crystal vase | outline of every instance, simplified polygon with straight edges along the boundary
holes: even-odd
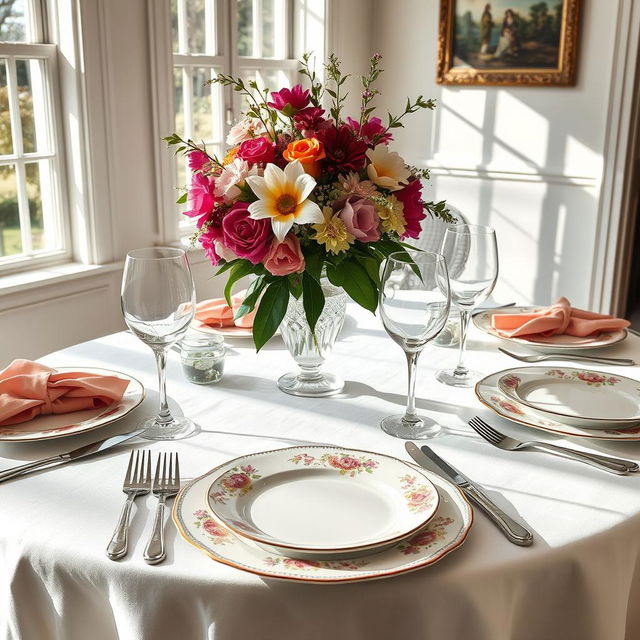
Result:
[[[280,331],[286,346],[299,367],[299,371],[286,374],[279,378],[278,387],[284,392],[292,395],[310,397],[322,397],[340,392],[344,386],[344,381],[336,375],[322,371],[321,367],[330,353],[344,322],[346,306],[346,294],[323,278],[321,285],[325,298],[325,305],[312,334],[305,316],[302,296],[297,300],[291,295],[285,316],[280,326]]]

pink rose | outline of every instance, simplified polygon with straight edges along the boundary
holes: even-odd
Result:
[[[196,171],[201,170],[203,166],[209,162],[209,157],[203,151],[194,150],[189,153],[188,162],[189,167],[192,171]]]
[[[289,567],[296,568],[319,567],[321,562],[312,560],[306,560],[290,558],[286,558],[283,562],[284,565]]]
[[[409,505],[415,507],[422,506],[431,501],[431,497],[430,493],[420,492],[411,492],[408,497]]]
[[[191,185],[188,191],[188,199],[191,209],[183,213],[190,217],[200,217],[208,215],[213,209],[216,199],[214,194],[215,186],[214,181],[205,176],[200,173],[193,173]]]
[[[361,467],[361,463],[353,457],[347,456],[343,456],[339,458],[335,456],[328,457],[329,464],[335,468],[346,470],[352,470],[357,469]]]
[[[415,179],[406,186],[399,190],[393,193],[403,204],[403,212],[406,223],[405,231],[401,238],[411,237],[417,239],[422,231],[421,222],[426,216],[422,203],[421,182],[419,179]]]
[[[593,383],[603,383],[606,379],[605,377],[592,372],[584,372],[578,374],[578,378],[584,382]]]
[[[288,234],[282,243],[278,242],[277,238],[274,238],[270,247],[264,259],[264,265],[267,270],[274,275],[279,276],[283,276],[304,271],[305,263],[298,238],[292,234]]]
[[[274,144],[262,136],[243,141],[237,152],[236,157],[240,158],[246,161],[251,165],[259,163],[266,164],[273,161],[275,153],[275,148]]]
[[[436,535],[434,531],[430,530],[426,530],[419,533],[410,540],[410,545],[421,546],[425,546],[430,544],[436,539]]]
[[[348,231],[360,242],[373,242],[380,239],[379,226],[379,217],[376,211],[373,203],[369,200],[355,195],[337,200],[333,205],[334,211],[339,212],[339,217],[344,223]]]
[[[251,218],[248,211],[248,202],[237,202],[224,217],[222,223],[222,241],[224,245],[238,256],[247,259],[254,264],[261,262],[268,250],[272,239],[271,223],[268,218],[256,220]]]
[[[284,88],[277,92],[271,92],[272,101],[266,103],[271,107],[277,110],[285,112],[286,115],[292,115],[305,108],[309,103],[310,90],[303,90],[301,85],[297,83],[292,89]]]
[[[213,536],[219,537],[223,537],[227,535],[226,531],[212,519],[206,519],[202,524],[203,529],[209,534]]]
[[[514,388],[517,387],[520,382],[520,378],[514,375],[510,375],[503,378],[503,382],[506,386],[510,388]]]
[[[376,139],[375,145],[376,144],[382,143],[386,145],[393,140],[393,137],[386,129],[379,118],[373,117],[366,121],[361,127],[359,122],[349,117],[347,117],[346,123],[357,135],[369,144],[373,144]]]
[[[228,489],[241,489],[245,487],[251,483],[249,476],[244,473],[234,473],[229,476],[222,481],[223,486]]]

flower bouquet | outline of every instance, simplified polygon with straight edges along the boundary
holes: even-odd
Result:
[[[403,126],[403,116],[436,106],[434,100],[408,99],[401,115],[389,115],[386,125],[373,115],[372,101],[379,92],[373,86],[382,71],[379,53],[371,57],[368,75],[362,77],[361,109],[357,120],[343,115],[346,76],[341,71],[339,60],[332,55],[325,66],[327,81],[323,86],[309,64],[310,54],[303,55],[300,72],[308,80],[307,90],[299,84],[273,92],[259,89],[256,83],[220,74],[212,82],[227,86],[242,94],[249,105],[240,121],[231,128],[227,141],[230,149],[222,161],[191,140],[185,140],[175,133],[164,140],[179,153],[187,155],[192,175],[191,184],[177,202],[190,204],[184,214],[197,219],[197,231],[192,240],[201,244],[211,263],[229,276],[223,293],[229,304],[233,285],[244,276],[255,275],[244,300],[236,312],[236,319],[256,310],[253,325],[253,340],[258,350],[274,335],[284,316],[291,296],[302,300],[306,319],[312,333],[325,304],[321,275],[363,307],[375,313],[378,300],[380,263],[389,255],[409,247],[404,241],[419,236],[426,213],[451,221],[444,204],[423,201],[421,178],[428,178],[428,172],[408,166],[398,154],[389,149],[393,129]]]

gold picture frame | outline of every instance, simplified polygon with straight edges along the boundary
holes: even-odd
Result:
[[[581,0],[557,0],[556,6],[561,5],[561,11],[545,13],[542,4],[551,5],[533,0],[512,0],[511,7],[503,12],[502,23],[493,21],[490,2],[480,3],[476,0],[440,0],[437,76],[437,83],[447,85],[514,86],[574,86],[576,79],[579,21]],[[502,9],[505,4],[504,0],[493,3]],[[529,11],[542,12],[524,15],[528,3]],[[461,14],[455,11],[462,8],[467,10]]]

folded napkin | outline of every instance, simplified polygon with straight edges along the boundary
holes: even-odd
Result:
[[[246,289],[231,297],[232,307],[228,306],[224,298],[218,298],[204,301],[196,305],[195,318],[202,323],[215,328],[219,328],[235,326],[246,328],[252,328],[257,307],[251,312],[234,321],[234,316],[244,300],[248,291]]]
[[[492,315],[492,326],[501,335],[505,337],[522,337],[526,339],[535,335],[547,337],[553,335],[563,334],[579,337],[584,337],[608,331],[613,331],[626,328],[630,325],[629,321],[607,315],[599,314],[571,307],[569,301],[562,296],[551,306],[532,313],[508,314],[501,314],[497,313]]]
[[[15,424],[28,421],[41,414],[58,414],[105,407],[121,399],[130,381],[117,377],[81,372],[60,372],[38,363],[18,358],[0,373],[0,426]]]

